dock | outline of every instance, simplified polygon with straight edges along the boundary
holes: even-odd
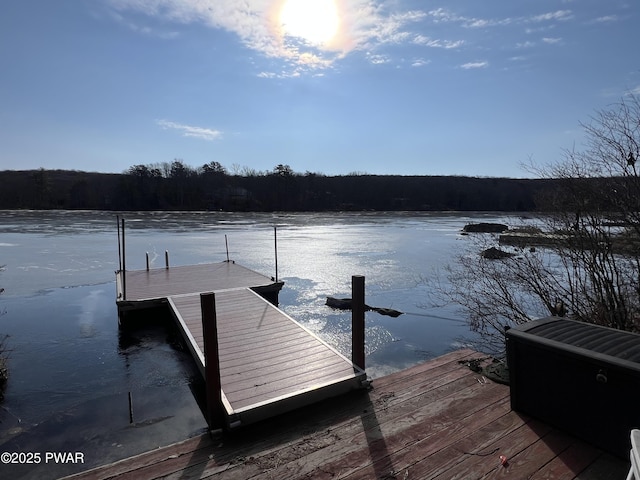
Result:
[[[254,424],[242,430],[210,435],[206,434],[68,477],[75,480],[138,479],[316,479],[490,479],[495,478],[532,479],[601,480],[625,478],[629,464],[573,437],[510,409],[509,387],[486,379],[469,369],[464,363],[485,356],[465,348],[375,380],[372,389],[355,391]]]
[[[277,307],[279,293],[284,283],[277,278],[277,247],[275,278],[266,276],[240,265],[229,259],[228,248],[225,262],[170,267],[169,252],[165,251],[165,268],[151,268],[147,252],[145,270],[127,270],[126,263],[125,220],[118,219],[118,240],[119,268],[116,272],[116,300],[120,327],[131,321],[137,311],[164,306],[169,310],[205,382],[206,404],[206,419],[210,429],[231,429],[257,422],[328,398],[366,387],[370,384],[364,369],[364,277],[354,275],[353,280],[357,295],[352,317],[353,333],[352,359],[347,358],[312,332],[301,325]]]
[[[196,364],[206,382],[211,427],[236,428],[366,386],[366,372],[275,306],[282,283],[233,262],[216,263],[134,271],[117,272],[117,303],[120,316],[127,316],[140,309],[163,305],[169,309]],[[215,299],[215,314],[207,319],[202,302],[207,299]],[[206,326],[214,329],[207,340]],[[208,363],[215,371],[207,371]],[[209,353],[207,345],[215,346]]]

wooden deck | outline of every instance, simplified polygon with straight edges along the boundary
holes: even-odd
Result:
[[[208,379],[201,301],[201,293],[213,292],[215,296],[216,312],[215,321],[217,332],[218,355],[211,359],[211,364],[219,368],[222,399],[216,401],[216,413],[220,409],[225,427],[232,428],[251,423],[366,386],[367,380],[366,373],[329,345],[276,307],[277,295],[283,284],[232,262],[217,263],[138,271],[117,272],[117,301],[120,317],[129,312],[160,304],[167,304],[203,377]]]
[[[251,479],[438,479],[442,480],[491,478],[604,480],[625,478],[629,464],[546,425],[510,410],[508,387],[481,378],[459,362],[482,356],[469,350],[461,350],[376,380],[371,391],[358,391],[255,424],[240,431],[211,436],[205,435],[70,477],[76,479]],[[500,454],[508,458],[504,467],[500,461]]]

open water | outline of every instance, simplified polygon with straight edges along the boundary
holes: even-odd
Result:
[[[189,354],[184,351],[171,322],[156,317],[152,323],[132,331],[119,332],[115,302],[115,272],[119,265],[116,215],[111,212],[45,211],[0,211],[0,280],[5,291],[0,298],[0,334],[8,334],[10,377],[0,409],[0,452],[81,452],[85,464],[57,466],[0,464],[0,478],[55,478],[188,438],[202,432],[207,426],[198,404],[202,382]],[[375,378],[440,355],[474,340],[455,306],[434,307],[429,278],[446,283],[443,268],[471,247],[469,238],[459,234],[466,223],[485,221],[513,222],[505,215],[441,213],[341,213],[289,214],[152,212],[125,214],[127,269],[145,269],[145,252],[149,253],[152,267],[164,267],[164,251],[169,251],[171,265],[224,261],[226,256],[247,267],[285,281],[279,307],[349,357],[351,312],[335,311],[325,305],[326,296],[350,297],[351,275],[366,276],[366,303],[372,306],[393,308],[405,313],[395,319],[370,312],[366,314],[366,362],[368,375]]]

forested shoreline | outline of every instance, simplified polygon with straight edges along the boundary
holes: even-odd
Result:
[[[486,178],[455,176],[418,176],[376,175],[357,173],[341,176],[328,176],[309,172],[302,174],[293,172],[288,165],[279,165],[269,172],[247,172],[231,174],[215,162],[194,170],[179,161],[159,166],[136,165],[121,174],[60,170],[12,170],[0,171],[0,209],[79,209],[102,210],[196,210],[251,211],[333,211],[356,210],[391,211],[534,211],[541,192],[550,188],[553,181],[540,179]]]

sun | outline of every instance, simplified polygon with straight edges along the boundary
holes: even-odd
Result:
[[[279,20],[285,34],[286,35],[300,38],[311,44],[320,45],[324,45],[330,43],[337,33],[340,23],[338,11],[335,0],[286,0],[280,12]]]

